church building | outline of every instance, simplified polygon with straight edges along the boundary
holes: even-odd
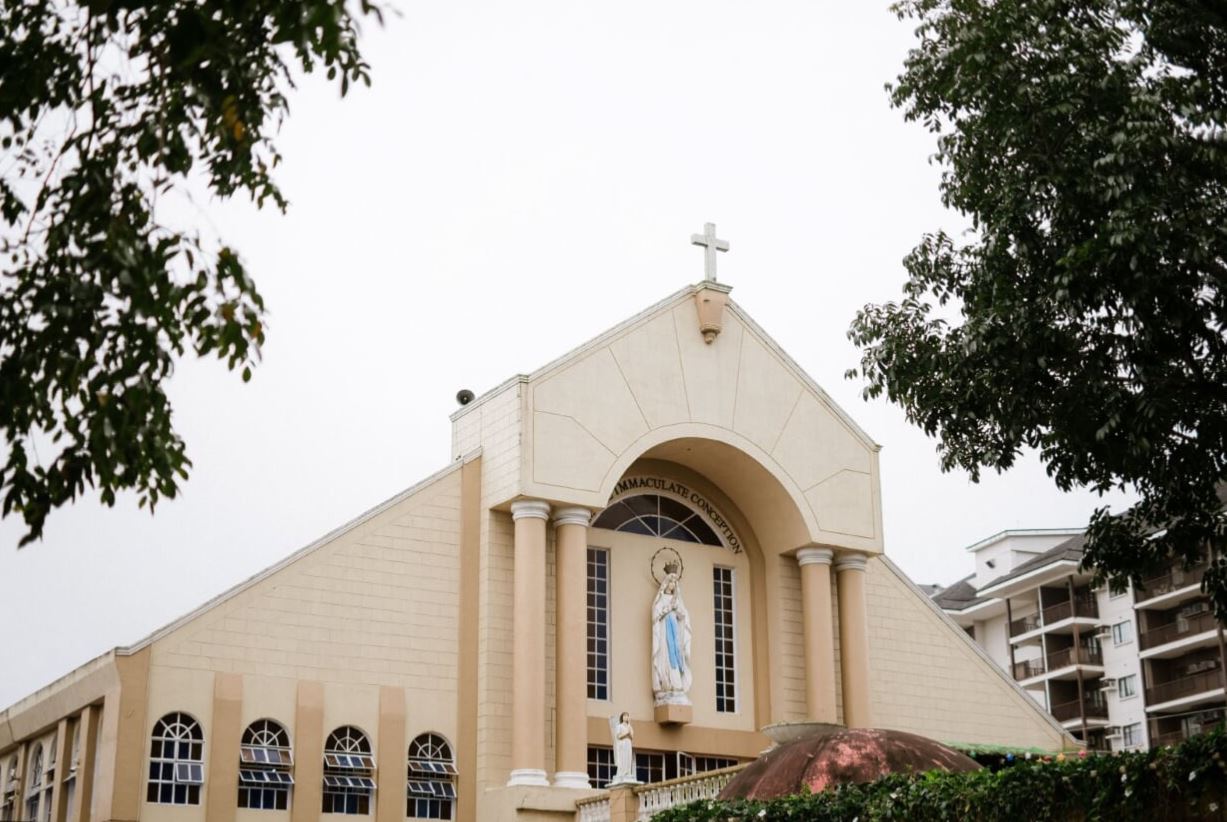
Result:
[[[884,554],[878,445],[760,329],[714,277],[715,238],[697,234],[709,257],[708,279],[678,291],[534,372],[514,377],[455,411],[448,466],[139,642],[106,653],[0,713],[0,819],[57,822],[306,822],[340,815],[519,822],[576,819],[577,803],[599,793],[624,768],[613,735],[624,725],[633,731],[633,775],[643,783],[674,779],[751,760],[771,745],[763,727],[804,720],[910,731],[947,743],[1071,750],[1072,739]]]

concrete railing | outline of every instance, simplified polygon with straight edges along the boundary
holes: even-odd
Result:
[[[744,764],[718,770],[708,771],[681,778],[645,785],[635,789],[638,807],[636,821],[645,822],[651,819],[655,814],[676,806],[705,799],[714,799],[735,775],[746,767]]]
[[[577,806],[577,822],[611,822],[611,811],[609,794],[578,801]]]
[[[612,788],[600,795],[576,801],[576,822],[646,822],[656,814],[673,807],[705,799],[714,799],[736,774],[746,767],[747,763],[723,769],[708,771],[666,781],[637,786],[624,785]]]

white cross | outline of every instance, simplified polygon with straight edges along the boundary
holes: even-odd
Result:
[[[691,234],[691,241],[693,245],[703,246],[705,255],[704,268],[706,281],[716,282],[717,251],[724,252],[729,251],[729,243],[724,240],[717,239],[715,225],[711,223],[705,223],[703,234]]]

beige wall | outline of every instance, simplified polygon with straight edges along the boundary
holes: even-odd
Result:
[[[754,457],[771,475],[791,501],[792,533],[769,551],[789,551],[813,542],[877,553],[882,549],[877,446],[732,302],[724,313],[724,330],[710,345],[703,342],[691,288],[685,289],[530,376],[513,379],[453,415],[453,456],[483,449],[486,503],[498,507],[521,495],[601,508],[615,483],[633,461],[661,444],[686,437],[722,442]]]
[[[1035,702],[1018,689],[983,653],[969,637],[912,584],[888,559],[870,560],[866,576],[866,594],[868,600],[872,707],[874,722],[879,727],[908,731],[943,741],[1037,747],[1056,751],[1076,745]]]

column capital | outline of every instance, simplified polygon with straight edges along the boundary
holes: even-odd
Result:
[[[555,526],[567,525],[580,525],[587,527],[590,523],[592,513],[590,509],[576,506],[558,508],[554,514],[554,522]]]
[[[804,566],[814,564],[831,565],[834,554],[833,550],[825,548],[808,547],[799,549],[796,554],[796,558],[799,566]]]
[[[866,571],[868,559],[867,555],[855,553],[840,553],[835,560],[834,565],[836,571],[858,571],[862,572]]]
[[[511,504],[511,511],[513,520],[517,520],[527,518],[534,518],[546,520],[549,518],[550,510],[550,506],[547,502],[540,500],[530,500],[517,500]]]

